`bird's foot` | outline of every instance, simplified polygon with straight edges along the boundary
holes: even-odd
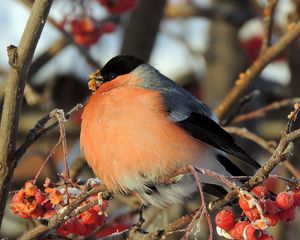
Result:
[[[137,224],[134,225],[134,227],[136,230],[137,231],[144,234],[148,233],[146,231],[142,229],[142,226],[145,221],[145,219],[143,217],[143,210],[145,209],[145,205],[143,204],[142,204],[139,209],[138,214],[139,212],[139,219],[137,223]]]

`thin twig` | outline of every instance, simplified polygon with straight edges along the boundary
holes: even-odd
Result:
[[[40,174],[44,168],[46,164],[49,160],[54,154],[61,142],[61,139],[59,139],[59,140],[53,148],[47,157],[44,161],[42,165],[36,175],[33,181],[33,184],[36,184],[36,182]]]
[[[70,178],[69,168],[68,164],[67,149],[66,133],[64,125],[65,121],[66,123],[65,115],[64,111],[60,109],[54,109],[50,114],[51,117],[55,117],[57,120],[59,125],[60,133],[60,140],[62,144],[63,152],[63,157],[65,164],[65,176],[66,180],[69,180]]]
[[[260,146],[270,154],[273,154],[276,149],[277,143],[274,141],[268,141],[257,135],[252,132],[248,131],[246,128],[230,127],[225,127],[224,129],[230,133],[249,140],[252,141]],[[283,165],[294,177],[299,178],[300,178],[300,173],[290,162],[286,161],[283,164]]]
[[[260,95],[260,91],[259,90],[255,90],[250,93],[246,95],[240,99],[237,105],[238,105],[236,109],[232,112],[230,112],[230,115],[225,119],[221,122],[222,127],[223,126],[226,126],[230,124],[232,120],[233,119],[241,113],[246,105],[248,104]]]
[[[261,53],[262,55],[271,44],[272,30],[273,26],[275,9],[277,4],[278,0],[268,0],[268,3],[263,12],[264,17],[263,18],[264,31],[263,40],[261,51]]]
[[[213,239],[213,229],[210,216],[207,210],[207,206],[204,195],[203,189],[202,189],[200,177],[198,175],[196,170],[193,166],[189,165],[190,169],[196,180],[200,195],[201,203],[202,209],[203,207],[203,212],[205,215],[208,223],[210,234],[208,239],[211,240]],[[192,225],[192,222],[191,223]]]
[[[56,121],[47,127],[45,129],[45,126],[51,118],[50,113],[46,115],[38,121],[34,127],[30,130],[25,139],[25,140],[16,151],[15,156],[17,162],[26,152],[29,147],[42,136],[46,134],[60,124]],[[75,112],[82,108],[84,106],[81,104],[76,104],[70,111],[65,114],[65,118],[68,119]]]
[[[258,58],[245,72],[240,74],[239,78],[236,80],[234,88],[230,92],[221,103],[215,110],[216,115],[218,116],[220,120],[223,120],[226,114],[228,114],[229,110],[233,106],[236,101],[256,79],[256,77],[264,68],[267,65],[277,56],[292,42],[300,35],[300,21],[295,24],[291,24],[288,31],[272,46],[266,49],[263,54],[261,54]]]
[[[277,101],[263,107],[248,113],[241,115],[235,117],[230,123],[231,124],[236,124],[253,119],[264,117],[267,113],[271,111],[278,110],[284,107],[293,105],[298,102],[300,101],[300,98],[293,98],[291,99],[286,99],[279,101]]]

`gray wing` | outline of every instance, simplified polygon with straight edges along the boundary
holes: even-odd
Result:
[[[162,94],[165,106],[165,110],[169,113],[169,119],[177,124],[195,138],[205,143],[234,156],[246,162],[256,168],[261,166],[254,160],[242,149],[236,144],[232,136],[221,127],[219,125],[216,118],[206,105],[197,99],[190,93],[178,85],[174,82],[158,72],[153,72],[157,75],[151,77],[151,81],[144,83],[144,87],[159,91]],[[147,77],[149,77],[148,73]]]

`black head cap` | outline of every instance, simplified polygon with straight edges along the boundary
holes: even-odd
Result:
[[[128,55],[118,55],[109,60],[103,67],[101,70],[101,75],[104,81],[104,82],[109,81],[121,75],[130,73],[132,71],[140,65],[145,63],[144,61],[136,57]]]

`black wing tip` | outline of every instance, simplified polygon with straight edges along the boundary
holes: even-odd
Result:
[[[236,145],[238,148],[239,149],[236,155],[234,153],[233,155],[243,160],[255,168],[256,170],[260,168],[261,166],[258,162],[251,157],[242,149],[238,146]]]
[[[228,193],[222,186],[214,184],[204,183],[202,185],[203,191],[209,194],[220,198],[225,196]]]

